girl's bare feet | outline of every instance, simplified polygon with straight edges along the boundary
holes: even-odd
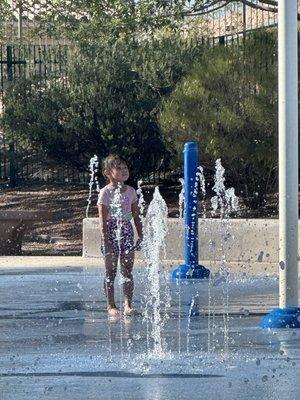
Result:
[[[135,311],[133,308],[126,304],[124,306],[124,314],[125,316],[129,316],[134,315]]]
[[[114,307],[109,307],[107,310],[109,318],[110,317],[116,318],[120,316],[120,312],[119,309],[118,309]]]

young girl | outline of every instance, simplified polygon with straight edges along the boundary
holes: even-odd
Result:
[[[134,260],[134,249],[138,246],[142,239],[142,226],[140,218],[136,191],[130,186],[123,184],[129,179],[129,171],[125,160],[121,157],[117,155],[110,155],[103,160],[102,171],[104,176],[108,179],[109,183],[99,191],[98,206],[102,238],[102,251],[105,259],[106,277],[104,284],[105,292],[106,290],[108,315],[114,317],[119,316],[120,312],[116,306],[114,296],[114,281],[116,276],[118,257],[120,257],[121,273],[124,279],[123,287],[124,297],[124,315],[131,315],[133,312],[132,304],[133,290],[133,279],[132,272]],[[114,209],[113,201],[115,192],[119,186],[121,194],[121,237],[118,242],[117,234],[118,222],[118,210]],[[133,218],[139,238],[136,246],[134,246],[134,238],[133,227],[131,221]]]

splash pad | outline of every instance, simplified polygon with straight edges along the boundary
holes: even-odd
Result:
[[[180,286],[174,284],[169,278],[170,267],[160,274],[160,283],[170,295],[170,305],[167,314],[162,306],[159,314],[163,323],[160,333],[160,346],[154,344],[155,337],[151,335],[149,323],[139,316],[108,324],[105,295],[99,289],[103,283],[104,273],[103,268],[83,266],[89,262],[83,260],[82,268],[71,268],[72,263],[66,268],[42,268],[17,270],[1,270],[0,290],[3,295],[1,309],[0,374],[2,399],[22,400],[28,396],[34,400],[42,398],[74,400],[85,398],[91,400],[107,399],[122,400],[139,399],[160,400],[171,399],[198,400],[200,390],[204,397],[226,400],[237,398],[244,400],[257,398],[281,400],[298,399],[300,394],[299,381],[300,338],[297,330],[276,330],[272,332],[258,327],[261,314],[276,306],[278,299],[278,278],[274,276],[249,277],[232,274],[227,282],[215,282],[214,297],[209,302],[209,280],[187,280]],[[135,304],[138,309],[143,308],[146,272],[143,266],[135,269],[136,299]],[[197,302],[200,307],[200,315],[194,316],[185,311],[190,308],[190,293],[198,292]],[[222,301],[224,284],[229,286],[228,325],[224,318]],[[118,299],[119,286],[115,285]]]
[[[232,222],[224,217],[216,232],[220,242],[211,239],[211,230],[206,233],[210,256],[209,270],[213,272],[208,279],[188,279],[174,282],[170,278],[171,271],[178,265],[162,262],[164,251],[163,243],[168,228],[165,202],[157,190],[145,221],[147,268],[144,263],[137,263],[135,271],[135,306],[142,314],[113,322],[107,320],[106,299],[101,289],[104,277],[103,268],[87,268],[88,260],[84,259],[82,268],[62,268],[6,270],[1,271],[2,316],[3,328],[0,358],[1,362],[0,375],[4,399],[22,400],[27,392],[31,399],[50,398],[81,399],[154,400],[197,400],[200,392],[205,396],[225,400],[235,398],[246,400],[258,397],[279,400],[298,399],[300,395],[299,378],[300,341],[298,330],[285,329],[265,330],[258,327],[261,317],[278,304],[278,279],[275,274],[254,276],[249,273],[233,273],[225,258],[235,239],[232,233]],[[213,211],[228,214],[227,206],[233,203],[224,199],[224,191],[232,199],[232,191],[223,186],[224,171],[219,161],[216,165],[216,195],[212,202]],[[116,298],[122,300],[121,279],[116,279]]]
[[[174,285],[169,279],[169,269],[160,271],[150,292],[150,301],[145,290],[145,270],[136,270],[136,296],[150,306],[143,318],[120,319],[117,323],[107,323],[105,295],[99,293],[103,277],[103,270],[85,268],[79,270],[48,269],[45,273],[24,270],[16,271],[3,270],[0,283],[3,296],[1,304],[2,329],[1,342],[1,392],[3,399],[39,399],[44,397],[56,399],[146,399],[157,400],[166,399],[179,400],[204,398],[223,399],[283,399],[295,400],[300,397],[299,378],[300,341],[298,329],[279,329],[287,326],[285,316],[277,329],[261,329],[257,326],[262,315],[278,304],[278,278],[269,276],[256,278],[229,274],[223,258],[219,275],[215,275],[208,280],[196,280],[188,279],[180,285]],[[280,309],[298,320],[298,278],[294,268],[298,261],[295,251],[297,240],[287,241],[292,244],[292,254],[285,254],[280,275],[280,286],[286,289],[280,291]],[[284,25],[296,27],[297,1],[279,2],[279,14],[289,16],[283,8],[292,4],[293,18]],[[293,113],[283,121],[291,122],[294,134],[298,112],[294,110],[288,97],[287,105]],[[292,220],[283,215],[284,222],[293,221],[293,240],[297,235],[295,207],[292,207]],[[294,206],[296,175],[293,173],[293,200],[291,204],[285,199],[283,208]],[[296,171],[295,152],[298,146],[291,142],[293,158],[288,152],[282,157],[293,159]],[[157,253],[149,250],[153,259],[149,265],[157,261]],[[163,288],[164,296],[157,295],[155,287]],[[158,305],[153,317],[151,313],[151,304]],[[295,100],[297,96],[293,82],[291,88]],[[37,290],[33,293],[31,287],[37,283]],[[284,242],[289,234],[280,236]],[[289,185],[284,185],[283,196]],[[159,330],[154,324],[159,320]],[[157,193],[157,202],[162,202]],[[287,250],[286,242],[282,247]],[[211,243],[212,252],[215,246]]]

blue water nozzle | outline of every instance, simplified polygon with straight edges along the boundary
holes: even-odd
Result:
[[[198,265],[194,267],[191,267],[185,264],[183,264],[173,271],[172,272],[172,279],[175,281],[183,280],[188,279],[205,279],[209,278],[210,274],[210,271],[202,265]]]
[[[270,329],[293,328],[300,328],[300,307],[288,307],[286,308],[275,308],[269,313],[263,317],[260,323],[260,327],[264,329]]]

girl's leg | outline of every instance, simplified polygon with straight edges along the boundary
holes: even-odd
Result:
[[[116,315],[118,312],[115,302],[114,295],[114,283],[117,271],[117,255],[112,252],[114,251],[112,251],[105,255],[105,262],[106,276],[104,282],[104,288],[107,298],[107,305],[108,311],[110,315]]]
[[[124,297],[124,311],[125,315],[129,315],[133,312],[132,305],[133,292],[134,284],[133,280],[132,271],[134,263],[134,251],[132,251],[127,254],[123,254],[121,257],[121,272],[124,279],[123,287]]]

